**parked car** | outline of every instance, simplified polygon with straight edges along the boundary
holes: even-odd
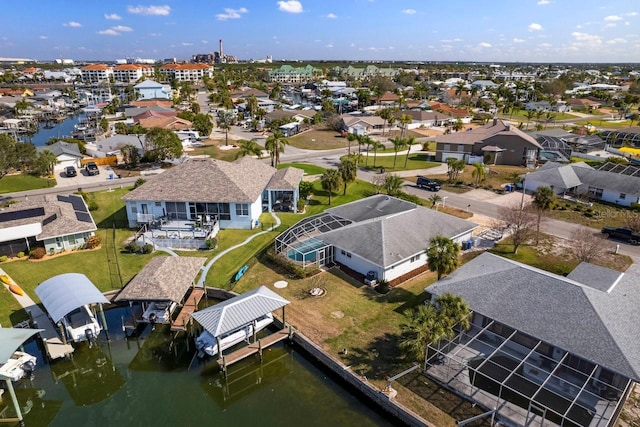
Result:
[[[88,162],[85,166],[85,170],[86,170],[88,175],[92,176],[97,175],[99,175],[100,172],[98,167],[96,163],[94,162]]]
[[[602,228],[601,232],[607,237],[627,242],[631,244],[640,244],[640,233],[634,232],[631,228],[625,227],[610,227],[606,226]]]
[[[68,177],[73,177],[77,176],[77,172],[74,166],[67,166],[65,169],[65,176]]]
[[[419,188],[424,188],[430,191],[436,192],[440,190],[441,186],[439,182],[430,178],[422,176],[418,176],[417,179],[417,183],[416,183]]]

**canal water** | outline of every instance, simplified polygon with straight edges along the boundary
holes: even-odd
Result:
[[[44,146],[48,140],[54,137],[64,138],[65,137],[71,137],[71,133],[74,129],[74,127],[85,115],[81,113],[73,116],[69,116],[63,121],[57,124],[53,127],[49,129],[45,128],[43,123],[40,123],[39,127],[39,131],[30,138],[26,140],[31,142],[36,146]]]
[[[394,424],[343,388],[300,354],[283,343],[265,351],[262,364],[256,356],[230,367],[227,379],[219,372],[215,361],[202,362],[193,356],[193,348],[187,348],[186,340],[178,340],[172,345],[169,333],[158,325],[154,331],[149,325],[139,338],[125,338],[120,327],[125,310],[120,308],[106,311],[111,342],[102,333],[97,346],[79,345],[72,359],[45,363],[37,342],[30,342],[24,349],[39,358],[34,380],[23,379],[15,388],[24,413],[26,426],[150,426],[301,426],[390,426]],[[3,406],[11,402],[4,399]]]

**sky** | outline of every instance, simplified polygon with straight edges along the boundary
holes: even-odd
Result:
[[[111,61],[127,57],[188,60],[193,54],[217,52],[219,39],[223,40],[223,53],[234,55],[240,60],[263,59],[269,54],[276,60],[377,60],[424,61],[639,63],[640,59],[640,2],[632,0],[492,0],[483,2],[475,0],[163,0],[146,3],[119,0],[78,2],[46,0],[3,1],[0,35],[0,57],[27,58],[43,61],[59,58]]]

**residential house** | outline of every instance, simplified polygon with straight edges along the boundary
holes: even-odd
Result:
[[[472,311],[469,330],[456,329],[454,338],[428,346],[426,374],[471,399],[483,409],[497,411],[493,415],[508,425],[614,426],[619,410],[634,382],[640,381],[640,342],[637,338],[637,325],[640,321],[640,266],[634,263],[625,274],[583,262],[566,277],[558,275],[488,253],[483,253],[425,290],[433,298],[448,293],[462,297]]]
[[[536,163],[541,146],[531,135],[527,134],[513,126],[498,119],[494,119],[491,123],[469,131],[452,133],[436,137],[436,161],[445,162],[447,158],[464,159],[467,163],[482,162],[489,164],[511,165],[533,167]]]
[[[312,121],[316,112],[313,110],[275,110],[268,113],[265,118],[267,124],[275,120],[281,120],[285,119],[290,120],[294,120],[302,124],[305,120]]]
[[[412,129],[424,127],[444,126],[455,121],[454,117],[449,114],[430,110],[403,110],[405,111],[400,111],[395,114],[396,118],[398,118],[403,115],[407,115],[412,118],[412,122],[408,125],[408,129]]]
[[[385,280],[394,285],[428,269],[425,251],[434,236],[445,236],[459,243],[470,240],[476,224],[387,195],[377,195],[326,210],[322,213],[303,219],[276,238],[276,252],[303,266],[314,264],[321,266],[336,263],[346,270],[365,276],[371,270],[379,280]]]
[[[129,84],[137,82],[142,78],[153,77],[155,73],[154,67],[142,64],[121,64],[113,68],[113,76],[115,81],[122,83]]]
[[[119,150],[126,145],[131,145],[137,148],[141,156],[144,154],[144,147],[146,135],[138,135],[132,134],[126,135],[118,134],[114,134],[111,136],[96,140],[95,142],[86,144],[87,154],[99,158],[114,154],[119,154]]]
[[[633,166],[610,164],[605,164],[599,169],[595,169],[582,162],[573,163],[566,165],[554,162],[548,162],[538,170],[526,174],[525,189],[529,191],[534,191],[540,186],[550,186],[556,194],[584,195],[594,199],[629,207],[632,203],[638,203],[640,199],[640,168]]]
[[[384,108],[389,107],[395,108],[399,107],[400,96],[392,92],[387,91],[379,97],[374,100],[380,106]]]
[[[190,159],[150,179],[143,185],[133,190],[122,198],[125,202],[129,226],[133,228],[143,224],[151,224],[161,221],[197,221],[204,217],[215,219],[221,229],[252,229],[259,225],[259,218],[263,211],[263,206],[267,210],[290,210],[296,213],[299,196],[299,185],[304,172],[296,168],[276,169],[260,161],[250,157],[243,157],[231,163],[208,158]]]
[[[155,111],[152,109],[147,110],[147,111],[133,117],[134,124],[137,124],[146,129],[159,128],[178,130],[190,129],[192,126],[192,122],[188,120],[177,117],[175,110],[170,112]]]
[[[571,106],[564,102],[565,101],[560,101],[556,103],[551,103],[548,101],[530,101],[525,104],[525,110],[530,111],[558,112],[561,113],[571,111]]]
[[[58,141],[50,145],[36,147],[39,152],[47,150],[53,153],[57,159],[57,163],[54,167],[54,171],[60,171],[69,166],[80,167],[80,161],[84,155],[80,152],[78,144],[61,141]]]
[[[113,68],[102,64],[89,64],[81,69],[81,77],[83,82],[89,84],[109,84],[110,80],[113,76]]]
[[[20,252],[26,253],[37,246],[43,246],[47,253],[55,253],[65,250],[71,250],[83,247],[89,237],[93,235],[97,228],[82,197],[74,194],[64,195],[32,196],[28,199],[8,206],[0,212],[0,255],[16,255]]]
[[[572,109],[575,110],[589,111],[596,110],[602,107],[602,102],[596,101],[586,98],[570,98],[566,100],[567,105]]]
[[[172,100],[173,96],[173,92],[170,85],[161,84],[156,82],[152,80],[145,80],[137,84],[133,87],[137,100],[148,100],[161,99]]]
[[[247,99],[253,96],[259,101],[264,100],[269,100],[269,94],[263,91],[257,89],[246,87],[241,88],[230,92],[230,97],[233,103],[243,102]]]
[[[161,66],[159,69],[160,74],[164,76],[165,80],[174,79],[179,82],[201,82],[204,76],[211,78],[213,75],[213,66],[206,64],[184,64],[171,63]]]
[[[471,83],[471,86],[476,87],[481,91],[484,92],[489,90],[498,88],[500,86],[494,82],[490,80],[476,80]]]
[[[364,128],[364,134],[366,135],[378,133],[382,133],[386,121],[377,115],[360,115],[344,114],[341,116],[342,120],[342,128],[351,133],[360,134]],[[360,130],[355,131],[353,130],[357,128]]]

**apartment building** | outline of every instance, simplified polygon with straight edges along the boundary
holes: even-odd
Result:
[[[152,66],[141,64],[122,64],[113,68],[113,74],[115,82],[128,83],[126,84],[138,82],[142,77],[147,77],[152,78],[154,75],[154,69]]]
[[[110,83],[110,77],[113,77],[113,68],[102,64],[91,64],[86,66],[81,69],[81,78],[84,83]]]
[[[171,64],[166,64],[160,67],[159,71],[167,80],[173,78],[180,82],[184,81],[193,82],[201,81],[205,75],[208,77],[213,77],[213,67],[207,64],[198,63],[196,64],[181,64],[169,63]]]

